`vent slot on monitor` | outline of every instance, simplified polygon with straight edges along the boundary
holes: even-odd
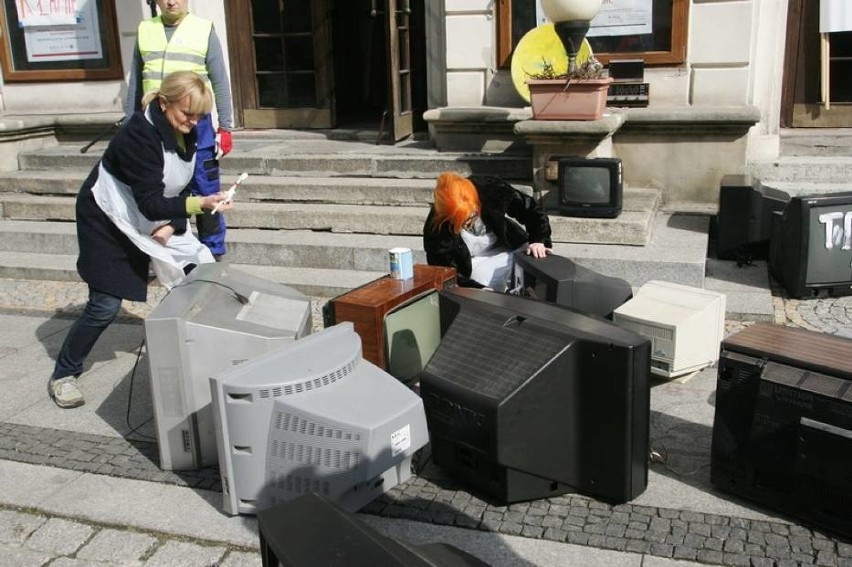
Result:
[[[344,378],[352,373],[357,363],[355,359],[348,361],[348,362],[337,369],[322,376],[305,381],[290,383],[282,386],[271,388],[258,390],[258,394],[260,398],[273,398],[298,394],[332,384]]]
[[[346,431],[307,420],[298,416],[284,412],[274,412],[272,422],[272,430],[288,431],[305,435],[313,436],[346,441],[354,441],[358,442],[362,439],[360,434]]]

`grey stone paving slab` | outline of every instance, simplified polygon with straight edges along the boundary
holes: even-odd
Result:
[[[218,567],[262,567],[262,560],[259,552],[250,553],[252,552],[230,551],[220,563]]]
[[[80,476],[80,472],[58,468],[45,467],[44,469],[35,468],[25,463],[6,460],[1,460],[0,465],[0,504],[9,504],[15,506],[27,508],[39,508],[44,501],[53,493],[58,490],[62,490],[76,478]]]
[[[51,555],[46,553],[19,547],[13,547],[5,545],[0,545],[0,567],[42,566],[52,559]]]
[[[80,559],[120,564],[130,564],[141,560],[155,544],[159,541],[150,535],[123,530],[111,529],[102,529],[76,553],[76,557]]]
[[[145,563],[145,567],[208,567],[212,565],[217,565],[227,549],[220,546],[205,546],[190,542],[172,541],[166,541]]]
[[[46,517],[10,510],[0,510],[0,544],[21,544],[37,529],[46,521]]]
[[[95,530],[87,525],[59,518],[51,518],[43,524],[30,536],[24,544],[27,548],[56,555],[70,555],[77,551],[93,534]]]

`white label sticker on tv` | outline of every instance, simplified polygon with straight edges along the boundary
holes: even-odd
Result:
[[[395,456],[411,447],[411,442],[410,425],[407,425],[391,434],[391,440],[392,456]]]

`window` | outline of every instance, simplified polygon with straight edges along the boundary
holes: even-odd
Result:
[[[686,36],[689,0],[649,0],[652,10],[651,33],[628,35],[598,36],[588,37],[596,58],[605,64],[614,59],[643,59],[646,65],[680,64],[686,60]],[[496,5],[498,66],[502,68],[510,67],[512,51],[514,47],[527,31],[536,26],[536,0],[497,0]]]
[[[45,2],[2,0],[0,7],[0,29],[5,32],[0,39],[0,58],[5,82],[22,82],[118,79],[123,77],[116,26],[114,0],[78,0],[74,2]]]

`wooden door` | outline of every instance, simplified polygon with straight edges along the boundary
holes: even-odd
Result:
[[[411,0],[385,0],[386,46],[386,59],[389,63],[388,76],[388,113],[392,123],[390,131],[393,141],[398,141],[413,134],[412,72],[412,52],[411,47],[412,15]]]
[[[335,125],[335,111],[329,11],[329,0],[231,0],[227,5],[232,86],[235,112],[238,122],[246,128],[328,128]]]
[[[830,33],[831,56],[828,62],[830,79],[829,104],[827,109],[821,91],[821,57],[819,23],[819,2],[815,0],[789,0],[783,87],[781,126],[786,127],[827,127],[831,128],[852,127],[852,32]]]

